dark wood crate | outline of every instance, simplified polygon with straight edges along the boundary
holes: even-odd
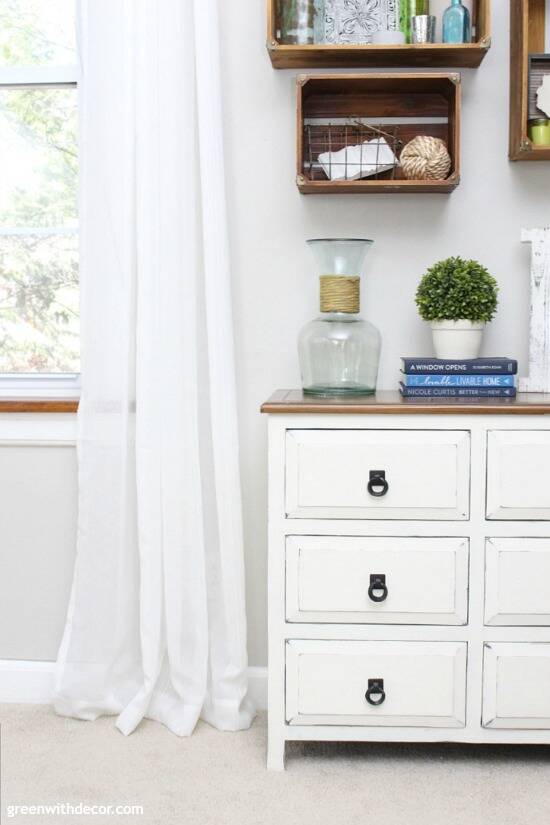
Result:
[[[476,33],[476,41],[468,44],[412,44],[392,46],[386,45],[327,45],[323,44],[305,45],[285,45],[280,42],[277,35],[279,29],[278,10],[278,0],[267,0],[267,48],[273,67],[277,69],[324,68],[346,68],[355,69],[362,68],[407,67],[442,68],[440,67],[474,68],[478,67],[486,55],[491,45],[491,0],[474,0],[474,22]]]
[[[297,84],[297,186],[303,194],[382,193],[427,192],[434,193],[448,193],[455,189],[460,179],[460,74],[395,74],[383,74],[298,76]],[[399,157],[403,146],[415,136],[423,134],[441,138],[446,144],[452,159],[451,173],[447,179],[438,181],[406,180],[399,168],[380,173],[376,176],[357,180],[330,181],[316,162],[319,151],[335,150],[363,141],[357,139],[355,123],[366,119],[373,123],[373,128],[396,138],[395,154]]]
[[[532,109],[535,99],[529,77],[530,71],[530,57],[549,58],[545,53],[545,21],[546,15],[545,0],[510,0],[511,23],[510,28],[510,113],[509,136],[509,158],[514,161],[539,161],[550,160],[550,147],[533,145],[528,136],[528,120],[532,117],[542,117],[542,113]]]

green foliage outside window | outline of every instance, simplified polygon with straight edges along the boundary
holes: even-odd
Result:
[[[0,194],[0,372],[79,372],[79,311],[78,304],[77,195],[78,177],[76,88],[38,86],[30,88],[0,88],[0,179],[5,182]],[[55,24],[55,12],[69,8],[65,0],[0,0],[0,65],[36,65],[61,60],[62,46],[54,41],[55,27],[45,31],[40,19],[48,8]]]

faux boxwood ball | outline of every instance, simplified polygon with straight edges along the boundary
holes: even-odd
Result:
[[[498,303],[498,286],[496,281],[479,262],[472,260],[465,260],[459,257],[453,257],[437,263],[426,272],[419,285],[416,295],[416,303],[421,317],[427,321],[456,320],[468,320],[474,322],[490,322],[494,316]]]

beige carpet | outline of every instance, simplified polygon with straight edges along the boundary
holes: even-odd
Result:
[[[114,729],[112,720],[104,719],[92,724],[57,718],[47,707],[0,706],[2,742],[2,823],[33,823],[132,822],[189,825],[428,825],[550,825],[550,747],[474,747],[443,745],[290,745],[285,774],[265,772],[265,717],[260,717],[250,732],[223,735],[202,724],[191,739],[180,740],[158,725],[145,721],[134,735],[126,739]],[[143,816],[7,816],[9,805],[54,803],[91,804],[142,804]]]

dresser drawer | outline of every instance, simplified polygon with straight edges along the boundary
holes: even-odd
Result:
[[[483,725],[490,728],[523,729],[550,729],[550,643],[486,643],[484,651]]]
[[[286,539],[286,615],[289,622],[304,622],[462,625],[467,623],[469,541],[461,538],[406,538],[293,536]]]
[[[493,538],[486,541],[486,549],[485,624],[490,625],[513,626],[543,626],[550,625],[550,538]]]
[[[286,431],[286,514],[288,518],[355,519],[468,519],[469,513],[470,435],[465,431],[344,430],[296,430]]]
[[[493,431],[488,433],[487,502],[487,518],[497,520],[550,520],[550,431]]]
[[[465,726],[465,704],[467,643],[373,642],[292,640],[287,642],[286,671],[287,721],[291,724],[318,724],[333,725],[460,727]]]

